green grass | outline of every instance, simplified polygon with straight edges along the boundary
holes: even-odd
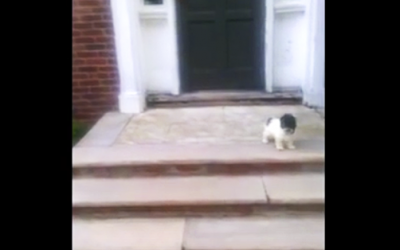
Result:
[[[73,146],[85,135],[88,130],[88,126],[84,124],[77,122],[73,120],[72,127],[72,146]]]

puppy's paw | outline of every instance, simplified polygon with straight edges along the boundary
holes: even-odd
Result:
[[[292,144],[290,144],[289,146],[288,144],[288,149],[292,149],[292,150],[297,148]]]
[[[269,143],[269,140],[267,138],[263,138],[262,141],[262,143],[267,144]]]
[[[284,147],[282,146],[276,146],[276,149],[280,151],[284,150]]]

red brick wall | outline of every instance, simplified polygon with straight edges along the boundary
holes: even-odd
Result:
[[[117,109],[117,98],[119,85],[118,84],[118,76],[111,12],[110,0],[73,0],[73,33],[72,37],[73,51],[73,118],[83,122],[90,123],[96,122],[105,112]]]

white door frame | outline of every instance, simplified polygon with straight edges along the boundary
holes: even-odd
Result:
[[[141,30],[139,20],[139,11],[142,0],[111,0],[111,5],[115,37],[115,42],[119,75],[120,79],[119,108],[120,112],[125,113],[141,113],[145,107],[145,86],[143,86],[143,77],[141,76],[143,63]],[[265,0],[266,14],[266,22],[265,37],[265,90],[272,93],[273,87],[273,75],[274,71],[273,62],[273,53],[275,0]],[[179,57],[177,52],[178,40],[176,16],[176,0],[164,0],[164,9],[167,15],[167,22],[171,23],[169,30],[171,40],[174,44],[172,51],[176,56],[176,60],[172,62],[173,66],[173,73],[176,83],[176,85],[172,91],[173,94],[180,94],[179,63]],[[316,26],[315,11],[309,11],[310,19],[310,27]],[[315,51],[312,34],[308,42],[309,46],[308,50],[310,55]],[[316,61],[311,59],[308,63],[308,75],[314,70]],[[314,10],[318,0],[309,0],[310,4],[309,9]]]

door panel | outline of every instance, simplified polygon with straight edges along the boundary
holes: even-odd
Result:
[[[181,83],[185,92],[200,90],[252,90],[263,89],[264,83],[264,21],[264,12],[265,6],[263,0],[178,0],[179,45],[180,59]]]

